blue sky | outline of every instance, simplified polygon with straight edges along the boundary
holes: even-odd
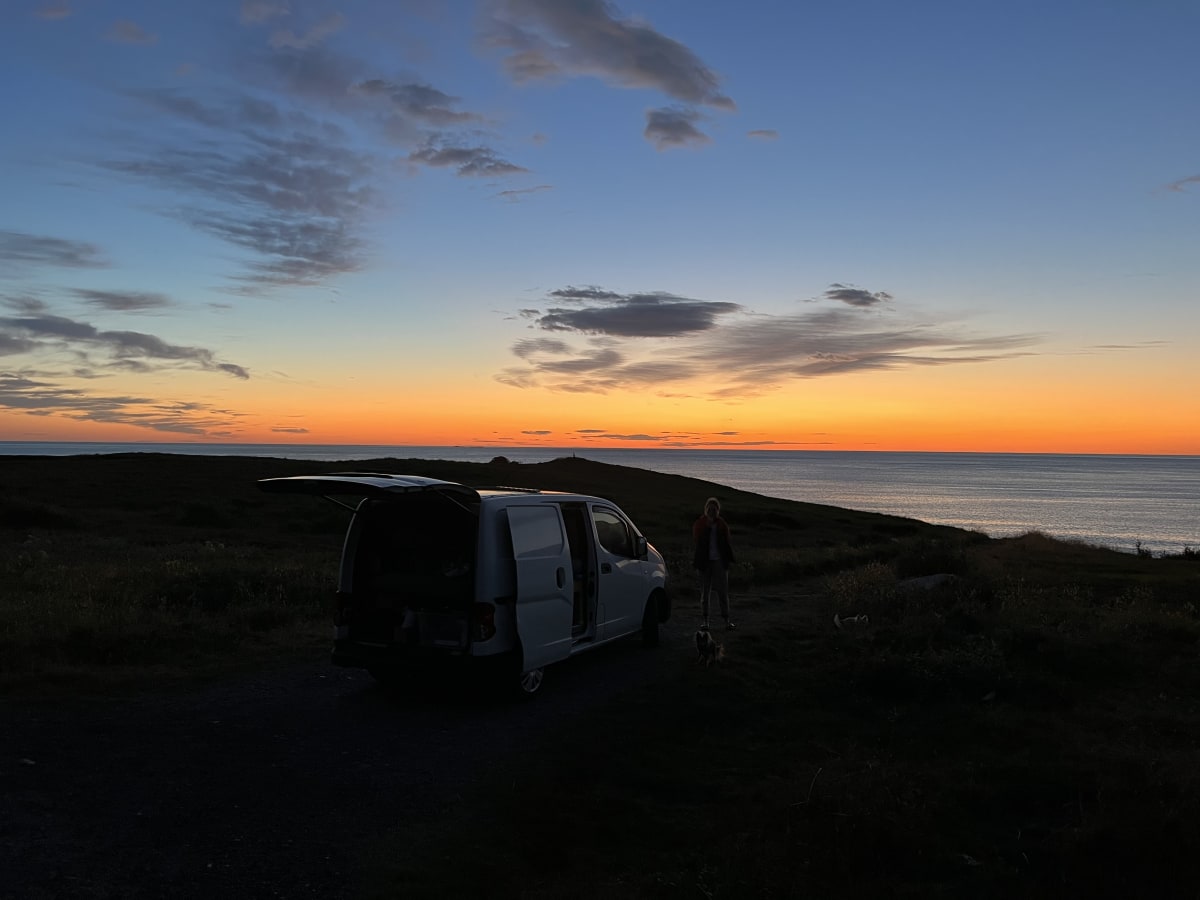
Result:
[[[1194,384],[1200,356],[1200,116],[1196,116],[1198,5],[1184,2],[930,3],[603,3],[592,0],[107,2],[103,0],[14,0],[0,12],[0,354],[0,440],[229,440],[413,443],[637,442],[641,445],[1200,452]]]

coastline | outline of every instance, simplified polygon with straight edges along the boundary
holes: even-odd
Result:
[[[1015,454],[854,450],[775,450],[767,448],[713,450],[650,448],[274,444],[0,442],[0,467],[7,456],[46,456],[61,457],[135,453],[225,457],[256,457],[313,462],[428,460],[484,463],[501,456],[515,463],[532,464],[571,456],[669,474],[689,476],[766,496],[910,518],[1003,538],[1033,532],[1127,552],[1174,553],[1200,546],[1200,456],[1159,456],[1104,454]]]

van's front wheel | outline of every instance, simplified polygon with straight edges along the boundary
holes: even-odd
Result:
[[[518,684],[522,695],[529,696],[536,694],[541,688],[544,678],[544,669],[539,667],[531,670],[522,672],[520,675]]]

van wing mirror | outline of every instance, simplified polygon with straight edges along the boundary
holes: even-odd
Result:
[[[648,542],[647,538],[641,535],[637,535],[635,542],[635,557],[642,560],[648,559]]]

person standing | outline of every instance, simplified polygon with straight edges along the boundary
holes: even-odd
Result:
[[[703,514],[693,523],[694,555],[694,567],[699,571],[701,590],[701,606],[704,629],[709,627],[710,594],[716,592],[721,614],[728,630],[736,627],[730,617],[728,582],[728,571],[734,560],[728,524],[720,514],[720,502],[713,496],[705,501]]]

